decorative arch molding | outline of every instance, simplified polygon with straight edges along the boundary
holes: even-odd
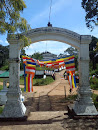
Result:
[[[74,32],[70,31],[66,29],[54,27],[45,27],[43,28],[39,28],[33,29],[29,31],[25,34],[23,35],[25,35],[30,38],[31,38],[32,43],[38,42],[41,41],[50,40],[57,41],[61,42],[66,43],[77,48],[78,50],[80,47],[80,35]]]
[[[74,32],[70,31],[66,29],[54,27],[41,27],[43,28],[32,29],[25,33],[22,33],[22,35],[24,35],[31,39],[32,43],[39,42],[37,41],[51,40],[58,41],[69,44],[70,45],[78,49],[79,49],[79,80],[78,99],[74,104],[72,108],[72,109],[76,115],[98,115],[98,113],[92,101],[91,95],[91,91],[89,81],[89,44],[91,41],[91,36],[89,35],[80,35]],[[11,38],[9,34],[7,38],[7,39],[10,45],[9,56],[10,65],[9,70],[10,71],[9,76],[9,87],[7,95],[7,102],[6,104],[2,115],[7,118],[12,117],[10,118],[16,117],[14,118],[24,117],[26,112],[26,109],[24,105],[20,100],[20,95],[21,93],[19,85],[20,64],[20,49],[23,45],[24,44],[22,40],[19,40],[19,39],[18,35],[11,35]]]

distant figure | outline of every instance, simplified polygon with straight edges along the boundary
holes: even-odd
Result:
[[[46,79],[46,75],[45,76],[44,74],[43,79]]]
[[[44,70],[43,80],[44,79],[46,79],[46,74]]]
[[[68,79],[67,77],[68,73],[67,75],[66,70],[64,74],[64,79],[68,80],[66,79]]]
[[[47,27],[52,27],[52,25],[49,21],[47,25],[49,26]]]
[[[70,88],[69,92],[70,90],[70,95],[72,91],[72,88]]]

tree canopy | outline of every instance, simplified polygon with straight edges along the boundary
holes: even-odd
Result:
[[[9,52],[9,46],[2,46],[0,43],[0,67],[4,65],[8,64]]]
[[[20,15],[21,11],[22,13],[23,11],[26,7],[26,5],[24,1],[22,0],[0,0],[0,34],[4,34],[6,32],[11,34],[13,33],[17,33],[24,32],[30,29],[30,25],[28,25],[26,19],[22,18]],[[31,41],[29,40],[28,42],[28,38],[27,38],[24,36],[19,35],[21,36],[19,37],[25,41],[25,44],[29,44],[27,43]]]
[[[31,57],[32,58],[34,58],[38,60],[42,60],[43,58],[42,54],[41,54],[38,52],[34,53]]]
[[[93,30],[94,26],[96,26],[97,25],[98,27],[98,0],[82,0],[82,4],[81,2],[83,8],[85,9],[86,14],[85,18],[87,27],[91,29],[91,32]]]
[[[78,53],[77,49],[71,46],[65,50],[64,53],[67,54],[74,55],[78,55]]]

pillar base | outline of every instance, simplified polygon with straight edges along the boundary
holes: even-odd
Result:
[[[69,117],[76,119],[98,119],[98,112],[97,111],[91,114],[92,113],[86,112],[82,113],[81,111],[80,114],[78,110],[77,113],[75,110],[74,112],[73,106],[74,108],[74,104],[71,104],[67,106],[68,112]],[[84,107],[84,106],[83,105],[83,107]]]
[[[25,117],[24,116],[26,112],[26,108],[23,103],[23,102],[19,100],[17,101],[13,100],[15,101],[11,100],[13,101],[7,101],[6,105],[5,106],[2,114],[1,117],[5,117],[10,118],[10,117],[15,118],[19,117],[17,118],[21,117]]]
[[[5,91],[4,89],[0,91],[0,105],[5,105],[7,100],[7,98],[6,94],[8,90],[6,89]]]
[[[78,115],[91,115],[89,116],[94,115],[98,115],[98,113],[93,103],[91,104],[79,104],[77,100],[73,106],[73,109],[77,116]]]
[[[7,101],[5,105],[4,109],[1,116],[3,117],[12,118],[16,118],[23,117],[24,116],[26,112],[26,108],[21,100],[20,96],[21,98],[21,92],[20,88],[17,87],[17,89],[13,89],[9,88],[7,94]]]

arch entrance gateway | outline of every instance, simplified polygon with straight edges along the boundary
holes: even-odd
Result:
[[[30,30],[26,33],[22,33],[22,34],[27,36],[27,37],[31,38],[33,44],[34,43],[40,41],[51,40],[58,41],[69,44],[70,45],[78,49],[79,51],[79,78],[80,76],[78,94],[78,98],[74,104],[73,106],[73,110],[76,114],[77,115],[98,115],[98,113],[92,101],[91,95],[91,91],[89,81],[89,44],[91,41],[91,36],[89,35],[80,35],[76,33],[62,28],[50,27],[41,27],[43,28],[39,28]],[[7,38],[7,39],[10,45],[9,56],[10,67],[9,68],[10,75],[9,76],[9,87],[7,95],[7,102],[4,108],[4,110],[2,116],[8,118],[15,118],[24,117],[24,116],[26,112],[26,108],[20,99],[20,95],[21,93],[19,85],[20,64],[20,50],[21,48],[24,44],[22,40],[19,40],[18,35],[12,35],[11,38],[9,34]]]

